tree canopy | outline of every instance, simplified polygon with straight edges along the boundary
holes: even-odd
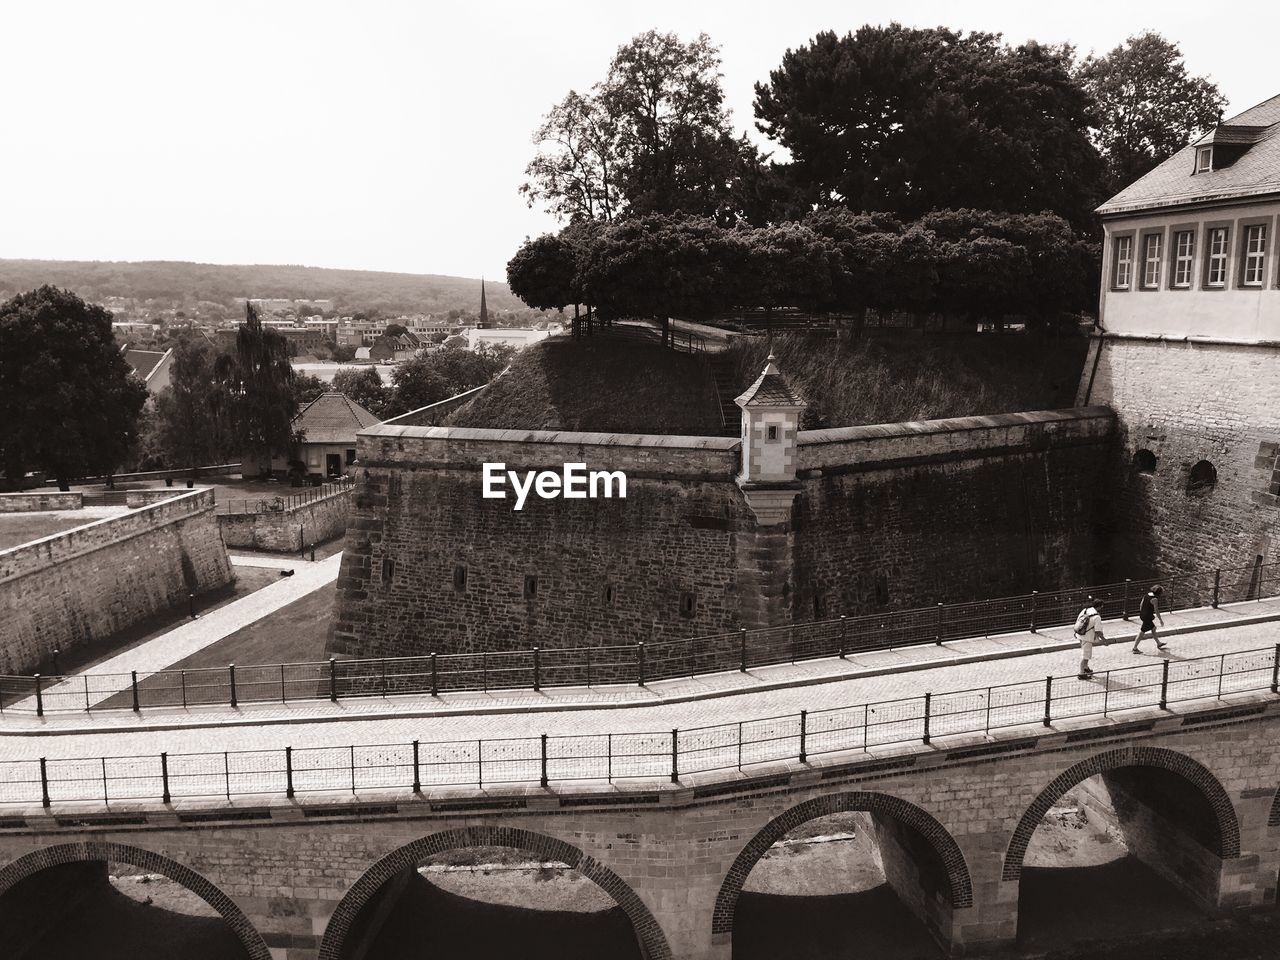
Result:
[[[226,458],[240,453],[230,431],[230,414],[231,396],[214,375],[216,357],[208,342],[202,338],[184,338],[175,346],[169,386],[156,397],[154,421],[157,445],[166,465],[192,467],[222,462]]]
[[[341,369],[334,375],[332,389],[342,393],[375,415],[381,417],[388,400],[388,390],[382,380],[380,373],[372,366],[364,366],[357,369]]]
[[[111,314],[100,306],[88,304],[69,291],[47,286],[16,296],[0,306],[0,450],[9,484],[20,485],[27,470],[40,469],[54,476],[63,490],[74,477],[111,473],[122,463],[136,440],[139,414],[146,400],[146,387],[133,375],[111,333]]]
[[[262,470],[268,470],[272,457],[287,454],[293,442],[292,421],[297,411],[297,399],[293,391],[294,372],[289,361],[288,343],[280,333],[262,324],[258,309],[250,302],[246,302],[246,319],[237,331],[233,352],[219,356],[214,373],[231,393],[231,415],[235,436],[242,446],[245,458],[255,463]]]

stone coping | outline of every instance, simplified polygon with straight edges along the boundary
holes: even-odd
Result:
[[[1095,338],[1106,340],[1130,340],[1176,344],[1194,344],[1214,346],[1242,346],[1272,348],[1280,347],[1280,340],[1217,337],[1189,334],[1174,334],[1139,332],[1112,331],[1103,329],[1092,334]]]
[[[798,442],[801,446],[944,434],[1044,424],[1115,418],[1114,410],[1102,404],[1084,407],[1011,413],[1002,414],[832,428],[798,432]]]
[[[398,425],[388,422],[359,431],[358,435],[364,437],[399,438],[419,440],[501,442],[535,444],[733,451],[740,448],[739,438],[580,432]]]

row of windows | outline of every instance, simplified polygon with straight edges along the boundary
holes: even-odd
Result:
[[[1207,460],[1199,460],[1188,470],[1185,492],[1190,496],[1204,496],[1215,488],[1218,480],[1216,467]],[[1157,466],[1157,456],[1149,449],[1139,449],[1134,455],[1133,466],[1137,473],[1145,475],[1155,474]]]
[[[1265,285],[1268,244],[1268,223],[1257,223],[1244,225],[1240,257],[1239,286],[1260,288]],[[1225,289],[1228,282],[1230,256],[1231,226],[1207,227],[1204,238],[1205,250],[1201,284],[1207,289]],[[1168,287],[1175,289],[1191,289],[1193,282],[1197,237],[1195,229],[1176,230],[1172,231],[1167,266],[1169,273]],[[1166,262],[1165,237],[1163,233],[1154,232],[1141,235],[1141,248],[1138,252],[1138,287],[1143,290],[1161,289]],[[1113,238],[1112,290],[1129,291],[1134,281],[1135,257],[1135,237],[1130,233]]]

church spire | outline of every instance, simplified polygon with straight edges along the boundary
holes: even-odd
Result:
[[[488,315],[485,292],[484,280],[482,277],[481,284],[481,294],[478,327],[482,329],[488,328]]]

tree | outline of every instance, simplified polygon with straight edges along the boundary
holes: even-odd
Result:
[[[155,403],[155,440],[165,463],[177,466],[194,467],[221,462],[235,451],[230,433],[229,414],[230,398],[224,386],[218,383],[214,374],[215,358],[212,349],[204,339],[183,337],[174,349],[169,386],[157,396]]]
[[[788,50],[766,83],[756,85],[755,113],[758,128],[791,152],[792,162],[783,168],[802,197],[819,206],[845,206],[854,211],[885,210],[911,220],[934,208],[957,206],[1028,212],[1050,209],[1077,225],[1087,223],[1100,196],[1102,163],[1087,136],[1090,100],[1071,75],[1071,50],[1030,43],[1010,49],[994,34],[910,28],[895,24],[865,27],[843,37],[826,31],[798,50]]]
[[[297,404],[299,408],[303,407],[312,402],[330,389],[329,385],[317,376],[309,374],[299,374],[295,372],[292,389]]]
[[[1078,67],[1077,78],[1096,103],[1097,120],[1092,137],[1106,163],[1111,191],[1117,191],[1145,174],[1219,121],[1226,99],[1208,77],[1189,75],[1178,45],[1149,30],[1132,37],[1102,56],[1090,56]]]
[[[446,399],[489,382],[506,367],[514,353],[513,348],[505,345],[483,345],[473,352],[462,347],[450,347],[447,342],[444,348],[431,354],[419,354],[399,365],[394,369],[391,394],[383,414],[387,419]]]
[[[262,325],[258,308],[250,302],[246,302],[246,319],[237,332],[233,352],[219,357],[215,365],[215,374],[232,394],[231,415],[234,436],[244,454],[247,466],[254,465],[262,472],[270,472],[270,461],[274,456],[287,454],[295,440],[291,425],[298,408],[293,391],[294,373],[289,361],[288,344],[280,333]]]
[[[384,335],[390,337],[394,337],[403,335],[409,332],[407,327],[398,323],[390,323],[385,326]]]
[[[112,334],[110,313],[98,305],[90,305],[69,291],[47,286],[16,296],[0,306],[0,450],[9,484],[20,486],[27,470],[40,469],[54,476],[64,491],[73,477],[112,473],[128,454],[137,437],[139,415],[147,396],[145,386],[133,375]]]
[[[359,369],[349,369],[339,370],[334,377],[332,389],[342,393],[374,414],[380,417],[387,404],[388,392],[378,371],[373,366],[366,366]]]
[[[752,145],[732,131],[721,85],[719,50],[705,33],[686,45],[674,34],[651,31],[638,35],[617,50],[605,79],[584,95],[573,91],[547,114],[534,136],[538,150],[526,171],[531,179],[521,189],[531,205],[539,202],[562,221],[613,221],[624,213],[691,213],[731,221],[740,215],[742,203],[736,186],[758,168],[760,161]]]
[[[572,303],[580,302],[581,294],[578,278],[577,251],[563,234],[546,234],[525,241],[507,264],[507,281],[512,293],[533,308],[560,310]]]

